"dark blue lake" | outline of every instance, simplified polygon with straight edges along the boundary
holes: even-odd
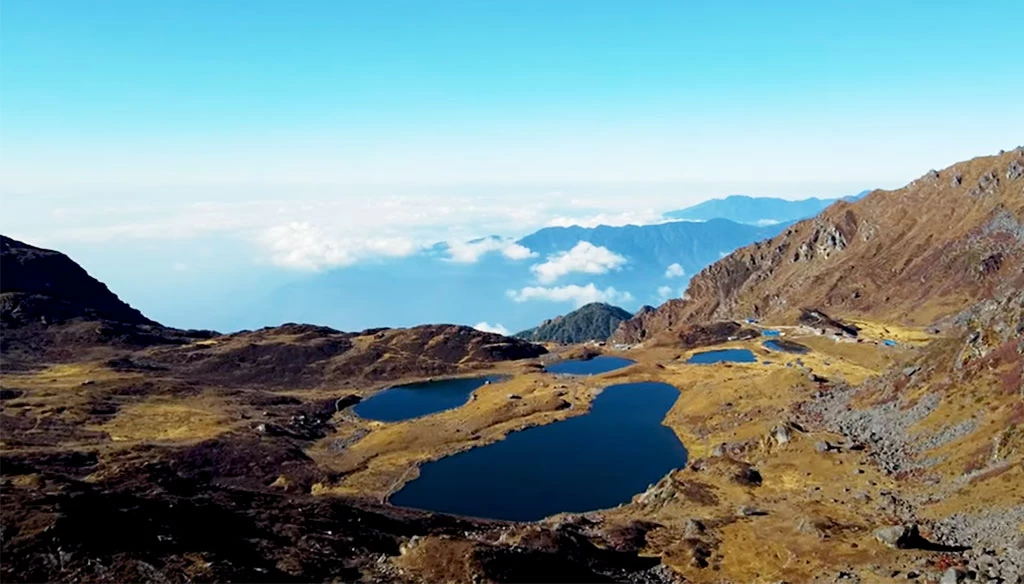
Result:
[[[810,349],[797,343],[789,343],[782,341],[769,340],[764,342],[763,345],[767,348],[774,351],[785,352],[799,354],[806,354]]]
[[[467,402],[473,391],[489,382],[493,383],[506,379],[500,376],[487,376],[484,377],[449,379],[416,383],[388,388],[357,404],[353,409],[355,413],[366,419],[390,422],[405,420],[461,406]]]
[[[676,387],[661,383],[644,382],[608,386],[596,398],[589,413],[568,420],[515,432],[498,442],[422,465],[419,477],[389,499],[394,505],[469,516],[510,520],[531,521],[561,512],[579,512],[613,507],[630,499],[674,469],[686,465],[687,452],[673,431],[661,422],[680,395]]]
[[[604,373],[612,371],[626,367],[635,363],[634,361],[620,357],[608,356],[597,356],[593,358],[584,360],[580,359],[562,361],[545,367],[546,372],[558,374],[579,375],[592,375]]]
[[[748,349],[723,349],[696,353],[687,360],[687,363],[694,364],[711,364],[725,362],[752,363],[757,361],[755,355]]]

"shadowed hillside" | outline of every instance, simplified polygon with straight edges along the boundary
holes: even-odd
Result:
[[[122,301],[103,284],[62,253],[35,247],[4,236],[0,236],[0,316],[4,325],[13,326],[34,322],[53,323],[78,318],[102,319],[134,324],[158,324],[143,316],[140,312]]]

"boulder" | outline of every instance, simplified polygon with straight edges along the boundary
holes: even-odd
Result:
[[[733,478],[734,482],[746,486],[760,486],[762,483],[762,476],[759,471],[751,467],[745,467],[734,475]]]
[[[940,584],[958,584],[964,580],[964,573],[959,569],[951,567],[946,570],[941,577]]]
[[[706,526],[700,521],[696,519],[687,520],[684,532],[685,537],[690,538],[697,538],[703,535],[706,531]]]
[[[792,436],[789,427],[783,424],[781,424],[774,427],[771,431],[771,435],[777,444],[785,444],[792,440]]]
[[[763,516],[768,514],[767,512],[761,509],[754,507],[746,505],[742,505],[737,508],[736,517],[744,517]]]
[[[907,549],[916,540],[920,538],[917,525],[909,524],[911,525],[904,525],[888,526],[877,529],[874,533],[876,540],[890,547],[898,549]]]

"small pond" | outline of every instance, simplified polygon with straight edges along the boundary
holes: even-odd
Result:
[[[635,362],[629,359],[618,357],[602,355],[587,359],[566,360],[546,366],[545,370],[550,373],[574,375],[593,375],[605,373],[626,367],[635,363]]]
[[[781,340],[768,340],[763,343],[763,346],[774,351],[785,352],[799,354],[805,354],[809,352],[809,348],[801,344],[789,341]]]
[[[687,453],[677,435],[661,422],[680,395],[676,387],[656,382],[642,382],[609,386],[598,395],[588,413],[556,423],[514,432],[501,441],[428,463],[421,467],[419,477],[389,499],[394,505],[469,516],[531,522],[560,512],[580,512],[612,507],[628,501],[675,468],[686,465]]]
[[[711,364],[725,362],[754,363],[757,360],[753,352],[748,349],[724,349],[718,350],[695,353],[686,362],[690,364]]]
[[[365,419],[392,422],[410,419],[458,407],[466,403],[474,390],[488,383],[502,382],[505,378],[501,376],[487,376],[485,377],[461,378],[422,382],[388,388],[359,403],[353,408],[354,412]]]

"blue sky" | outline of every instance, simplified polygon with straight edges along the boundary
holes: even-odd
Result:
[[[342,267],[383,257],[397,257],[432,241],[465,239],[492,234],[519,236],[546,225],[652,222],[668,210],[736,192],[787,197],[840,196],[873,187],[897,187],[933,168],[1018,145],[1024,136],[1018,0],[961,2],[787,2],[419,1],[175,2],[4,0],[0,14],[0,231],[82,257],[111,286],[143,295],[156,277],[169,286],[206,273],[237,282],[290,277],[284,270]]]
[[[547,2],[313,2],[102,2],[6,0],[2,11],[4,168],[14,186],[29,189],[45,185],[252,182],[410,183],[421,184],[644,180],[779,182],[786,179],[882,182],[906,180],[928,168],[1014,144],[1022,129],[1009,112],[1024,88],[1019,69],[1018,2]]]

